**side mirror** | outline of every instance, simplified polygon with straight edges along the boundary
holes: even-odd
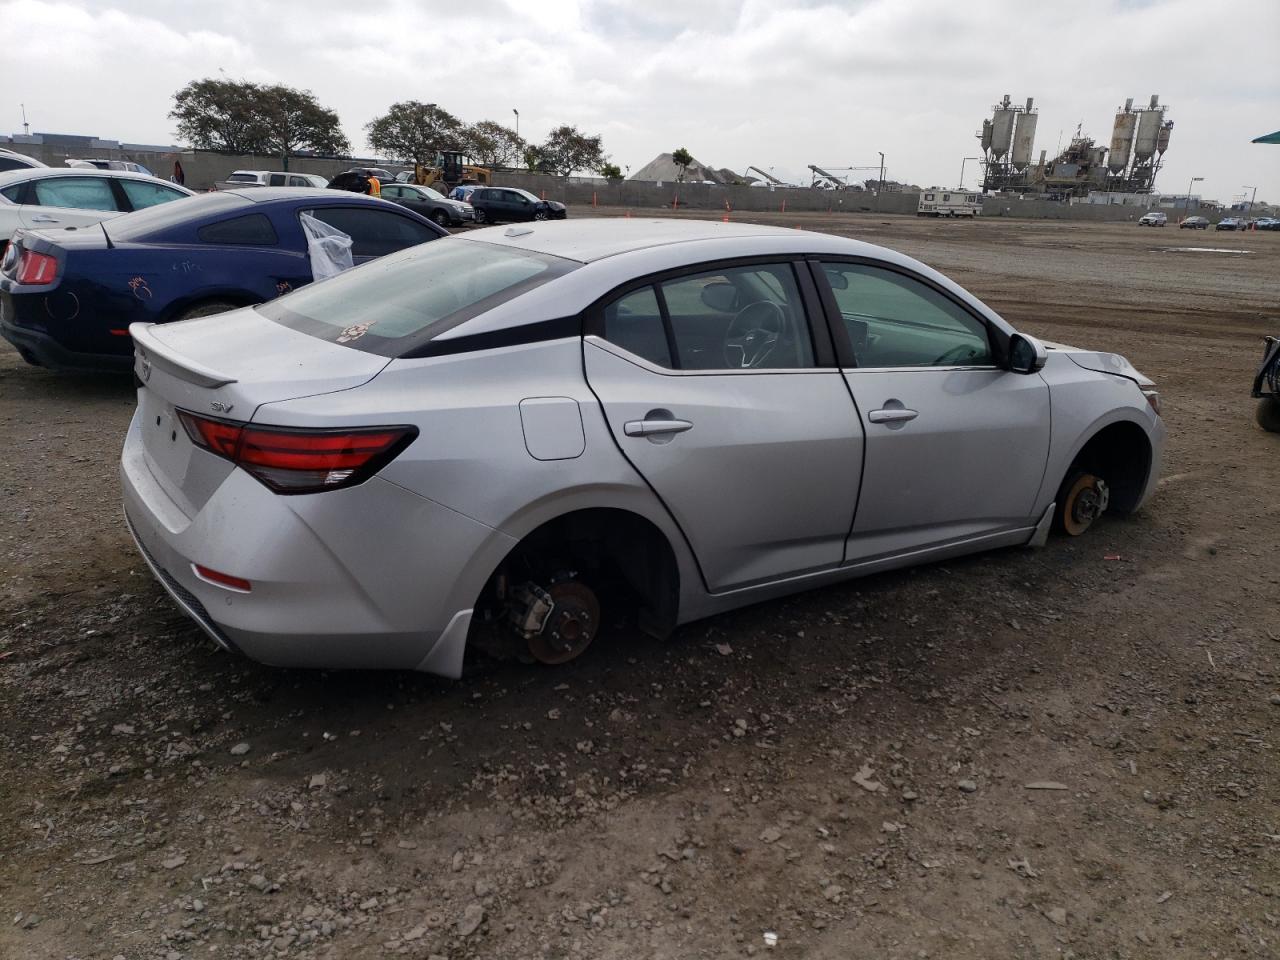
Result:
[[[1046,347],[1035,338],[1026,335],[1014,333],[1010,340],[1008,369],[1012,372],[1023,374],[1030,374],[1038,372],[1046,365],[1048,356]]]

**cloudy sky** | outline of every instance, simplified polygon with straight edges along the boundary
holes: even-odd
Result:
[[[1280,129],[1280,2],[1271,0],[1078,0],[1044,4],[1020,0],[480,0],[433,2],[426,0],[214,0],[205,4],[170,0],[0,0],[0,132],[21,132],[21,102],[35,131],[80,133],[133,142],[172,143],[171,94],[192,78],[225,75],[306,87],[339,113],[352,144],[364,147],[364,124],[397,99],[437,102],[465,120],[519,121],[521,134],[538,140],[561,122],[603,135],[606,150],[619,165],[637,170],[659,152],[685,145],[701,162],[742,170],[750,163],[807,184],[807,166],[872,166],[883,150],[891,178],[928,185],[957,183],[963,158],[979,153],[975,133],[1000,96],[1035,97],[1040,117],[1035,150],[1057,151],[1083,122],[1083,132],[1106,145],[1115,109],[1129,96],[1141,103],[1158,93],[1176,124],[1158,188],[1183,193],[1192,175],[1206,178],[1194,191],[1226,201],[1257,185],[1258,197],[1280,202],[1280,146],[1250,145],[1250,138]],[[977,172],[971,161],[964,171],[971,186]]]

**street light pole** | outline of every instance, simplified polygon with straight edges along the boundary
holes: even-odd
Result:
[[[519,113],[518,109],[513,108],[513,113],[515,116],[515,132],[518,139],[519,136]]]

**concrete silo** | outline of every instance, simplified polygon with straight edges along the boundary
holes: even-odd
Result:
[[[1028,98],[1023,112],[1017,114],[1015,124],[1011,157],[1012,166],[1017,170],[1021,171],[1029,165],[1032,155],[1038,116],[1033,107],[1033,98]]]
[[[1132,98],[1126,100],[1125,107],[1116,114],[1113,129],[1108,162],[1108,169],[1113,175],[1121,173],[1128,165],[1132,150],[1139,115],[1132,110]]]

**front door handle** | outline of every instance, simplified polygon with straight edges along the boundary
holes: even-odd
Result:
[[[59,219],[46,215],[41,214],[39,215],[35,215],[30,218],[33,223],[60,223]]]
[[[918,411],[904,408],[883,408],[868,412],[868,420],[873,423],[883,423],[888,424],[903,423],[915,419],[918,415]]]
[[[665,419],[648,419],[624,422],[624,432],[627,437],[646,437],[670,435],[684,432],[691,429],[693,425],[690,421],[672,418]]]

